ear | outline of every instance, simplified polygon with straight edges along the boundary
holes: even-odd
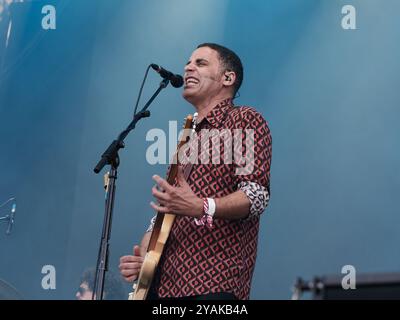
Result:
[[[229,87],[234,85],[236,80],[236,76],[235,72],[231,71],[225,71],[223,75],[223,85]]]

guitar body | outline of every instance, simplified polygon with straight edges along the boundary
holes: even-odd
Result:
[[[129,300],[144,300],[146,299],[163,252],[175,219],[175,215],[169,214],[157,213],[156,221],[155,222],[145,258],[144,259],[138,279],[137,283],[133,285],[134,292],[129,294]],[[173,185],[177,174],[178,164],[178,160],[177,156],[180,148],[190,139],[190,132],[194,131],[194,128],[192,131],[193,116],[189,115],[186,119],[184,127],[184,131],[178,145],[177,151],[175,154],[167,179],[168,183]],[[186,178],[189,174],[185,174]]]

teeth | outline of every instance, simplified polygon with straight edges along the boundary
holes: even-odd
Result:
[[[190,77],[186,79],[186,83],[189,84],[197,84],[198,82],[198,80],[194,78]]]

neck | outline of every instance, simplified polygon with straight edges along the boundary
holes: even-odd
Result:
[[[198,114],[198,122],[199,122],[204,118],[205,118],[210,111],[217,105],[221,102],[227,99],[232,98],[229,94],[225,96],[215,97],[206,101],[204,101],[201,103],[193,104]]]

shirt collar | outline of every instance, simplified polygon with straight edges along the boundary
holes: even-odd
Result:
[[[222,123],[229,108],[233,107],[233,102],[232,98],[227,98],[216,105],[198,125],[203,124],[205,120],[211,125],[214,127],[219,127]]]

